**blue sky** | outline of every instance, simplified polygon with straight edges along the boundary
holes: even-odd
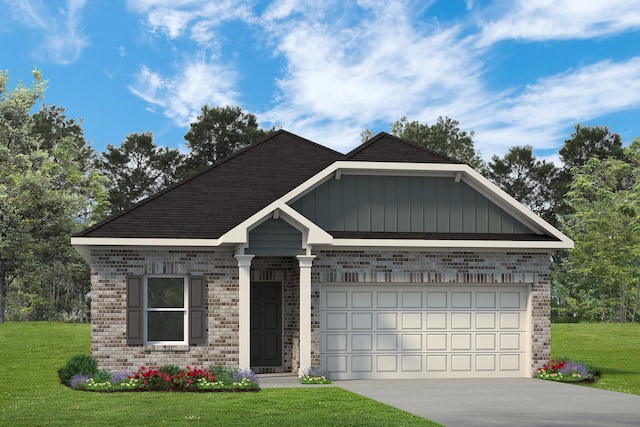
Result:
[[[640,135],[640,0],[402,1],[363,0],[359,1],[125,0],[0,0],[0,69],[9,71],[10,88],[20,80],[31,83],[31,70],[37,66],[49,81],[45,102],[66,108],[68,118],[83,119],[84,134],[99,152],[108,144],[119,145],[129,133],[151,131],[157,145],[185,149],[183,136],[203,105],[238,105],[257,116],[262,127],[277,126],[345,153],[358,145],[362,130],[390,131],[390,124],[401,117],[433,124],[440,115],[458,119],[463,130],[475,131],[474,143],[485,159],[503,154],[514,145],[532,145],[539,157],[553,160],[576,124],[607,126],[628,142]]]

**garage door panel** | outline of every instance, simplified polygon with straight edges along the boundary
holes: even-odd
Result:
[[[426,307],[431,309],[446,308],[448,307],[447,302],[448,298],[447,297],[447,292],[431,292],[427,291],[426,296],[427,302]]]
[[[404,351],[421,351],[423,346],[423,334],[402,334],[402,345],[401,349]]]
[[[456,309],[467,309],[471,308],[471,301],[472,299],[471,292],[451,292],[451,307],[449,308]]]
[[[476,315],[476,329],[495,329],[496,325],[496,313],[492,312],[477,312]]]
[[[373,313],[369,312],[355,312],[351,314],[352,322],[352,329],[357,330],[373,330]]]
[[[353,334],[351,338],[352,347],[351,350],[354,351],[373,351],[373,334]]]
[[[355,309],[361,308],[372,309],[373,307],[373,292],[368,292],[354,291],[352,294],[352,307]]]
[[[455,313],[451,313],[451,329],[471,329],[471,313],[459,313],[453,312]]]
[[[401,315],[402,322],[401,326],[402,330],[423,329],[424,327],[422,320],[422,313],[403,312]]]
[[[402,292],[402,309],[423,308],[423,292]]]
[[[330,312],[326,314],[326,319],[325,326],[327,330],[347,330],[347,312]]]
[[[397,329],[397,319],[398,313],[394,312],[377,312],[377,329],[381,330],[390,329]]]
[[[394,309],[398,308],[398,293],[395,291],[391,292],[377,292],[377,308],[381,309],[390,308]]]
[[[529,291],[527,286],[516,286],[497,290],[489,286],[403,285],[324,285],[321,296],[321,364],[333,373],[335,379],[362,378],[406,378],[505,377],[523,377],[528,375],[525,369],[527,357],[526,303]]]
[[[427,321],[427,327],[426,325],[427,330],[438,329],[447,329],[447,313],[430,313],[426,313]]]

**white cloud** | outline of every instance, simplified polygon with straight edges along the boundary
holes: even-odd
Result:
[[[485,46],[505,39],[523,39],[536,41],[558,39],[584,39],[615,34],[627,30],[640,28],[640,0],[618,0],[596,1],[574,0],[520,0],[509,4],[511,6],[504,14],[484,24],[479,44]]]
[[[506,98],[496,98],[488,109],[484,110],[488,117],[476,129],[476,142],[479,148],[488,153],[504,153],[513,145],[529,144],[539,149],[555,148],[559,141],[567,137],[566,129],[579,122],[583,122],[615,112],[640,107],[640,57],[636,57],[624,62],[604,61],[541,79],[525,88],[523,92]]]
[[[200,59],[192,59],[184,62],[183,67],[172,76],[165,76],[144,66],[141,67],[136,77],[136,82],[129,87],[132,93],[150,103],[161,108],[165,116],[169,118],[178,126],[185,127],[195,120],[202,107],[206,104],[214,106],[221,105],[235,105],[238,94],[234,90],[236,78],[233,72],[213,62]]]
[[[266,27],[277,46],[277,51],[286,59],[287,67],[285,74],[277,80],[280,93],[277,105],[270,111],[264,112],[260,117],[274,123],[281,123],[286,129],[305,123],[309,126],[335,126],[352,130],[351,140],[355,143],[359,142],[359,133],[371,122],[379,120],[394,121],[405,115],[424,120],[423,115],[430,114],[434,120],[439,114],[424,106],[450,105],[455,98],[476,93],[481,85],[479,68],[470,45],[460,35],[459,27],[419,29],[411,19],[411,12],[400,2],[383,2],[357,12],[365,17],[355,22],[348,16],[340,22],[316,9],[312,15],[305,15],[289,21]]]
[[[89,45],[88,39],[82,27],[82,8],[86,5],[86,0],[66,0],[66,7],[59,7],[54,11],[48,9],[49,3],[31,0],[8,0],[3,2],[11,13],[14,19],[23,24],[38,31],[42,34],[42,41],[34,53],[40,60],[64,64],[68,64],[78,61],[83,49]]]

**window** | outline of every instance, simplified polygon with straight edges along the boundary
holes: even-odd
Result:
[[[206,307],[206,282],[204,278],[195,276],[183,277],[168,277],[149,276],[145,277],[128,277],[127,282],[127,328],[126,335],[127,343],[131,345],[143,345],[179,344],[200,345],[206,343],[207,320]]]
[[[186,303],[188,299],[186,278],[180,277],[147,277],[145,283],[145,314],[144,321],[145,343],[158,343],[185,344],[187,333],[187,308]]]

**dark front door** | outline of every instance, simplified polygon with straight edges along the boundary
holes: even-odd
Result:
[[[265,367],[282,366],[282,283],[263,282],[251,283],[251,314],[251,367]]]

